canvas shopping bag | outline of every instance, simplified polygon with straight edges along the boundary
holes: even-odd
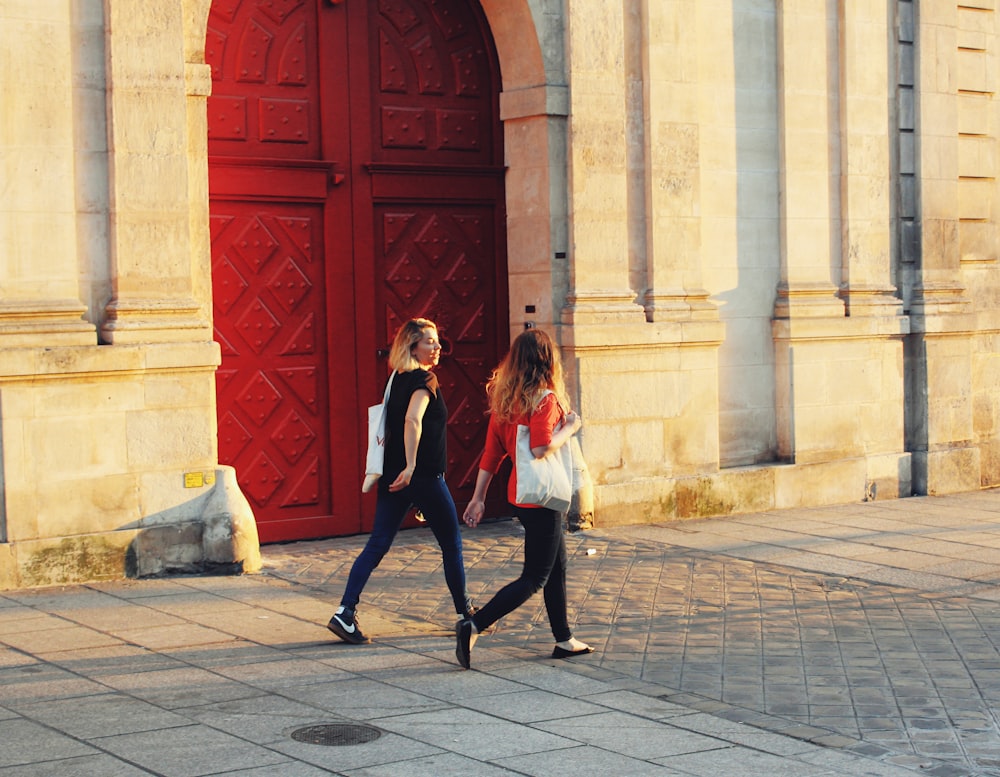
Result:
[[[367,408],[368,437],[368,444],[366,458],[365,476],[362,487],[362,492],[367,493],[375,485],[382,474],[384,465],[386,409],[393,379],[396,373],[394,369],[387,382],[382,403]]]
[[[517,483],[516,502],[523,505],[539,505],[560,512],[568,511],[572,496],[571,468],[572,464],[570,447],[568,442],[555,451],[541,458],[535,458],[530,449],[530,436],[529,427],[520,424],[517,431],[516,454],[515,462]]]
[[[552,452],[541,458],[536,458],[531,452],[529,427],[525,425],[518,425],[516,443],[515,461],[517,485],[516,492],[516,503],[524,505],[537,505],[549,508],[559,512],[566,512],[570,506],[573,492],[572,481],[572,454],[569,442]]]

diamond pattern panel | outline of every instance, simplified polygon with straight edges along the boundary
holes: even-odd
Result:
[[[314,457],[307,461],[305,466],[297,468],[298,475],[288,490],[288,494],[282,503],[282,508],[292,508],[307,507],[319,503],[321,493],[320,470],[320,465],[318,457]]]
[[[219,451],[220,459],[227,460],[236,460],[253,439],[252,435],[233,413],[227,412],[219,422]]]
[[[312,409],[314,415],[319,401],[317,380],[318,374],[314,367],[299,367],[278,370],[278,373],[288,387],[292,390],[303,406]]]
[[[386,282],[400,300],[405,304],[411,303],[424,286],[426,279],[421,273],[419,263],[415,262],[409,253],[402,253],[388,269],[386,276]]]
[[[263,353],[278,331],[280,326],[280,322],[260,298],[253,301],[250,305],[236,321],[237,328],[244,341],[259,354]]]
[[[414,242],[421,250],[424,255],[433,266],[437,266],[446,255],[455,248],[451,235],[443,226],[441,218],[435,215],[428,219],[420,230],[419,234],[414,237]]]
[[[453,338],[459,333],[467,340],[483,330],[481,325],[470,326],[482,317],[485,302],[492,299],[490,289],[492,278],[483,278],[484,270],[493,273],[488,254],[492,249],[491,242],[486,239],[485,214],[468,212],[478,210],[464,206],[437,205],[404,212],[396,210],[384,210],[381,221],[382,233],[379,242],[386,249],[384,260],[388,307],[393,311],[386,318],[387,324],[403,320],[417,310],[429,315],[444,329],[446,322]]]
[[[286,356],[298,355],[305,356],[317,353],[317,345],[315,337],[315,316],[310,313],[287,340],[285,347],[281,351],[281,355]]]
[[[311,285],[307,275],[299,268],[292,257],[287,257],[271,278],[268,285],[278,302],[286,312],[291,313],[307,298],[311,290]]]
[[[259,272],[268,262],[275,252],[278,242],[260,219],[255,217],[245,222],[232,247],[250,267],[252,272]]]
[[[490,347],[496,332],[495,270],[492,260],[493,244],[488,207],[447,204],[430,204],[406,210],[388,207],[381,211],[380,232],[376,243],[383,248],[382,265],[385,279],[383,301],[384,336],[386,343],[400,323],[410,316],[425,316],[437,322],[442,336],[453,344],[454,354],[445,357],[437,371],[449,408],[449,459],[457,469],[449,483],[460,493],[473,484],[481,451],[485,441],[485,382],[500,356]]]
[[[256,504],[266,505],[276,493],[284,481],[284,476],[282,472],[271,460],[265,452],[260,451],[252,458],[247,467],[243,468],[239,480],[240,485],[246,494],[251,497]]]
[[[465,254],[461,254],[444,277],[444,282],[455,296],[464,303],[470,301],[480,286],[481,281],[480,274],[480,268],[470,261]]]
[[[282,452],[286,461],[291,464],[295,464],[299,461],[306,450],[316,438],[316,434],[305,420],[293,408],[278,425],[270,438],[278,450]]]
[[[313,253],[320,246],[318,208],[256,203],[227,203],[230,212],[213,222],[216,337],[225,347],[219,381],[220,461],[235,466],[240,484],[252,505],[259,524],[290,520],[301,514],[330,515],[329,409],[325,400],[325,347],[320,337],[326,316],[323,267]]]
[[[216,263],[213,272],[213,281],[216,305],[223,313],[228,314],[237,303],[249,287],[246,281],[228,258],[224,256]]]
[[[263,427],[277,409],[283,397],[271,381],[261,372],[257,372],[245,386],[236,399],[236,403],[240,409],[244,411],[245,416],[253,422],[256,427]]]

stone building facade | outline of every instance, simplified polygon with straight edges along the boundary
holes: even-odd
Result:
[[[258,530],[242,472],[221,459],[217,372],[225,357],[212,327],[219,306],[210,169],[210,95],[220,93],[219,24],[251,11],[276,28],[296,13],[310,13],[299,50],[308,58],[342,13],[348,31],[379,15],[403,35],[424,12],[444,31],[457,10],[481,20],[496,68],[505,204],[502,264],[504,340],[529,324],[551,330],[560,342],[572,393],[586,424],[581,438],[593,481],[596,523],[608,525],[991,488],[1000,478],[1000,330],[996,184],[998,116],[995,95],[1000,38],[995,0],[890,0],[827,2],[816,0],[480,0],[214,0],[14,0],[0,7],[0,102],[0,588],[213,567],[249,571],[259,567]],[[361,430],[353,428],[345,461],[361,462]],[[355,405],[373,392],[374,377],[356,387]],[[340,293],[344,278],[330,275],[328,294]],[[360,424],[355,406],[342,423]]]

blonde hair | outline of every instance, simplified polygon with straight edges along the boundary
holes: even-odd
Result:
[[[562,372],[561,363],[558,347],[544,331],[530,328],[517,336],[505,357],[493,372],[486,386],[490,412],[500,421],[511,422],[516,418],[530,414],[534,410],[546,389],[553,391],[564,409],[569,409]]]
[[[437,326],[432,320],[421,318],[412,318],[399,327],[394,338],[389,355],[389,366],[396,371],[409,371],[420,368],[420,364],[413,354],[413,348],[423,337],[425,330],[430,329],[437,331]]]
[[[389,366],[398,372],[404,372],[419,369],[420,365],[413,353],[413,347],[423,339],[425,331],[429,329],[437,330],[437,324],[427,318],[412,318],[396,330],[396,335],[392,341],[392,346],[389,350]]]

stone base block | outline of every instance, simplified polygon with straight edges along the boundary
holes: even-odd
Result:
[[[7,543],[0,555],[0,587],[6,590],[92,581],[121,579],[129,575],[131,547],[138,533],[134,530],[127,530],[49,539],[30,540]]]
[[[774,509],[783,509],[860,502],[866,498],[867,466],[865,459],[848,459],[839,461],[797,465],[779,466],[775,468],[775,484]]]
[[[867,478],[865,500],[888,499],[907,497],[913,495],[912,455],[908,453],[890,454],[882,456],[872,456],[867,459]]]
[[[676,515],[675,482],[667,478],[645,478],[612,485],[594,485],[594,527],[604,527],[651,523],[674,519]]]
[[[940,495],[978,490],[981,485],[981,472],[980,449],[969,446],[929,452],[917,452],[913,453],[914,492],[932,495]]]
[[[12,590],[18,587],[18,579],[12,543],[0,543],[0,591],[7,590]]]
[[[602,527],[649,523],[726,515],[754,513],[769,510],[819,506],[860,502],[877,498],[897,498],[913,495],[909,454],[893,454],[879,457],[800,465],[773,464],[731,469],[698,476],[682,478],[647,478],[615,484],[595,485],[595,526]]]
[[[227,573],[234,574],[258,572],[262,566],[255,520],[249,504],[238,487],[234,470],[230,467],[219,467],[213,489],[199,505],[199,515],[192,516],[187,506],[172,521],[168,515],[160,514],[156,523],[106,532],[49,539],[34,539],[0,543],[0,590],[80,583],[91,581],[153,576],[174,573]]]
[[[764,511],[773,507],[774,495],[774,468],[755,466],[751,467],[725,470],[705,476],[679,479],[676,486],[676,513],[678,518],[688,518]]]
[[[980,445],[980,487],[989,488],[1000,486],[1000,440],[990,440]]]

